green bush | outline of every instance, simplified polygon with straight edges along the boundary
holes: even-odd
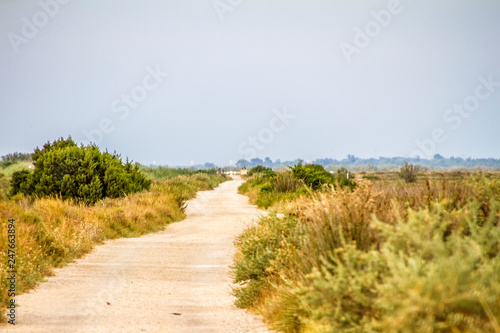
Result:
[[[336,180],[334,175],[325,170],[323,166],[318,164],[309,164],[303,165],[301,160],[299,163],[291,168],[292,173],[295,178],[303,181],[305,185],[309,187],[314,190],[320,189],[323,185],[334,184]]]
[[[325,185],[335,185],[341,188],[347,187],[351,189],[355,187],[354,177],[346,168],[340,168],[335,175],[325,170],[323,166],[318,164],[309,164],[303,165],[301,161],[298,164],[290,168],[294,177],[302,182],[313,190],[319,190]]]
[[[71,199],[88,204],[92,204],[106,197],[115,198],[122,197],[128,194],[149,189],[151,182],[139,171],[139,167],[128,161],[123,163],[118,154],[101,153],[96,145],[78,146],[71,138],[61,139],[45,144],[42,149],[36,148],[32,158],[35,168],[32,173],[26,170],[16,172],[12,175],[11,184],[11,196],[21,193],[29,196],[40,197],[60,197],[64,199]]]
[[[290,171],[275,172],[271,169],[263,166],[258,166],[251,169],[247,181],[239,187],[240,192],[249,196],[252,202],[266,209],[278,202],[292,200],[302,195],[310,194],[310,190],[315,191],[325,189],[328,185],[342,188],[347,187],[351,189],[355,188],[355,183],[352,177],[345,168],[340,168],[336,175],[332,174],[325,170],[323,166],[316,164],[308,164],[304,165],[300,161],[297,165],[290,167]]]
[[[355,186],[354,177],[354,175],[345,168],[341,168],[337,170],[336,179],[337,180],[336,184],[340,186],[340,188],[348,187],[352,190]]]
[[[259,165],[255,167],[254,167],[249,170],[248,175],[249,177],[254,175],[257,174],[263,174],[270,178],[275,176],[276,174],[271,168],[260,165]]]

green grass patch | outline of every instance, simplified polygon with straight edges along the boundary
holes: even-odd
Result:
[[[24,161],[20,161],[9,165],[7,167],[1,168],[0,169],[0,173],[4,175],[4,176],[11,177],[14,172],[25,170],[29,170],[29,168],[32,164],[32,162]]]

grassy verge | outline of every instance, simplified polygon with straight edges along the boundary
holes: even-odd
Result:
[[[233,268],[235,280],[239,285],[234,291],[239,306],[261,314],[273,329],[284,332],[500,332],[500,174],[444,175],[430,174],[428,178],[410,184],[379,174],[376,180],[361,180],[354,189],[333,189],[313,193],[285,204],[285,217],[270,214],[243,234],[238,241],[238,252]]]
[[[184,211],[187,200],[194,197],[199,190],[213,189],[227,179],[222,175],[192,174],[153,182],[150,191],[133,194],[121,199],[106,199],[93,206],[78,205],[68,201],[50,198],[37,199],[31,202],[25,197],[18,195],[8,201],[0,201],[0,282],[0,303],[2,307],[9,301],[8,292],[7,269],[8,251],[7,244],[7,219],[16,219],[16,296],[33,288],[47,276],[50,276],[54,267],[60,267],[89,252],[96,245],[106,240],[122,237],[133,237],[163,229],[169,223],[181,220],[185,217]]]
[[[273,188],[273,182],[277,182],[276,178],[265,174],[260,173],[254,174],[248,177],[245,183],[244,183],[238,188],[239,192],[249,197],[251,203],[257,205],[258,207],[267,209],[282,202],[295,199],[302,195],[306,195],[308,193],[306,188],[296,180],[292,178],[289,172],[284,173],[278,173],[280,179],[289,178],[291,183],[289,189],[278,190]]]

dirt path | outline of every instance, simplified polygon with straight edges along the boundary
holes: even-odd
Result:
[[[62,269],[57,270],[56,275],[32,291],[16,298],[21,307],[17,308],[17,324],[15,329],[7,328],[13,332],[177,332],[268,332],[259,319],[233,306],[234,299],[230,294],[231,279],[228,271],[235,251],[234,240],[260,213],[256,208],[249,205],[246,197],[237,194],[237,187],[242,181],[238,179],[221,184],[216,190],[200,192],[197,198],[189,202],[186,220],[168,226],[164,231],[137,238],[114,240],[96,248],[92,253]]]

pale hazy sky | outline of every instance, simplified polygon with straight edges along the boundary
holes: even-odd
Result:
[[[0,155],[16,151],[29,152],[47,141],[71,135],[77,142],[96,141],[102,149],[114,150],[138,162],[177,165],[211,162],[224,166],[243,157],[292,159],[343,158],[349,153],[360,157],[433,155],[500,158],[500,0],[395,1],[243,0],[164,1],[1,0],[0,8]]]

